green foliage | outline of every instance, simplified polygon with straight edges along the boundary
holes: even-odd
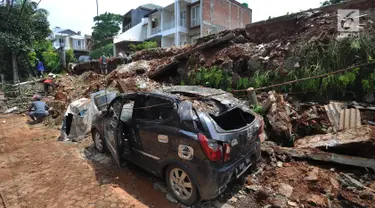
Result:
[[[42,41],[46,39],[50,33],[49,25],[47,18],[48,13],[46,10],[38,8],[36,2],[28,0],[25,1],[15,1],[11,10],[10,5],[6,4],[0,5],[0,66],[1,64],[0,71],[5,71],[6,77],[11,77],[12,67],[10,55],[11,53],[15,53],[19,62],[19,74],[21,78],[28,74],[28,70],[22,70],[28,67],[27,61],[34,60],[37,55],[37,52],[31,53],[34,41]],[[35,63],[29,63],[32,65]]]
[[[187,78],[188,79],[183,82],[189,85],[200,85],[208,87],[216,88],[220,88],[226,90],[230,88],[231,88],[232,82],[232,75],[228,72],[221,69],[217,67],[213,67],[209,68],[199,68],[198,70],[189,72]]]
[[[103,52],[107,57],[113,56],[113,44],[109,44],[105,46],[91,51],[90,54],[90,56],[94,59],[99,59],[102,54],[103,56]]]
[[[321,3],[322,6],[326,6],[339,3],[344,2],[344,0],[327,0]]]
[[[263,114],[263,109],[261,105],[258,105],[254,106],[254,110],[253,108],[254,112],[255,112],[259,114]]]
[[[59,68],[60,60],[60,55],[56,52],[55,51],[51,44],[43,53],[42,51],[42,55],[44,62],[44,67],[45,65],[46,69],[51,70],[57,69],[58,66]]]
[[[256,71],[248,83],[243,77],[237,85],[237,89],[242,89],[251,86],[256,88],[266,86],[273,84],[281,83],[325,74],[357,64],[370,63],[374,63],[375,49],[373,46],[375,42],[375,34],[366,35],[364,34],[357,38],[346,39],[339,41],[333,40],[326,44],[319,42],[311,42],[297,48],[294,55],[288,59],[293,60],[292,64],[284,65],[285,69],[278,69],[270,71],[262,70]],[[322,95],[335,94],[349,90],[354,90],[358,93],[361,93],[361,90],[368,91],[375,89],[375,75],[373,66],[366,66],[359,68],[355,68],[339,74],[335,74],[319,79],[310,79],[305,81],[283,86],[276,90],[286,92],[317,92]],[[298,61],[300,67],[295,68],[294,63]]]
[[[74,53],[73,49],[68,49],[70,50],[67,50],[65,55],[67,64],[70,63],[77,62],[76,58],[74,57]]]
[[[92,36],[94,43],[95,44],[117,35],[121,28],[120,29],[120,25],[122,22],[122,16],[118,14],[115,14],[106,12],[106,13],[94,17],[93,20],[95,24],[96,25],[91,28],[93,29]]]
[[[362,87],[365,92],[370,92],[374,91],[375,87],[375,72],[371,72],[373,73],[370,73],[367,79],[362,79],[361,81]]]
[[[134,45],[136,44],[130,44],[129,46],[130,50],[134,51],[138,51],[142,50],[147,49],[157,48],[158,46],[157,42],[153,41],[145,41],[145,42],[138,44]]]

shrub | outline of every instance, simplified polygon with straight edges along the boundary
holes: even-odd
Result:
[[[134,51],[138,51],[142,50],[147,49],[157,48],[158,46],[157,42],[153,41],[145,41],[145,42],[138,44],[134,45],[136,44],[130,44],[129,46],[130,50]]]
[[[91,51],[90,54],[91,58],[94,59],[99,59],[102,54],[103,56],[103,52],[106,56],[113,56],[113,44],[108,44],[101,48],[97,48],[97,49]]]

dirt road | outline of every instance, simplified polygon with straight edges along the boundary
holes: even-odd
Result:
[[[163,192],[154,188],[155,178],[135,167],[119,168],[113,164],[110,158],[104,155],[92,154],[91,139],[86,139],[82,144],[65,143],[56,141],[59,134],[58,130],[39,125],[31,126],[26,123],[28,117],[0,115],[0,207],[51,207],[82,207],[86,208],[93,207],[179,207],[180,205],[168,201]]]

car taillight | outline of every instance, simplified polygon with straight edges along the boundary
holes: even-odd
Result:
[[[230,160],[230,156],[231,148],[229,144],[224,144],[224,162],[225,162]]]
[[[261,124],[259,130],[258,131],[258,135],[262,134],[264,130],[264,120],[261,120]]]
[[[220,161],[222,157],[222,148],[220,144],[213,140],[208,140],[207,137],[203,134],[198,134],[198,138],[202,148],[205,154],[210,161]]]

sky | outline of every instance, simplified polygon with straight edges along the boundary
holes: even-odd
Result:
[[[91,34],[91,28],[93,25],[93,17],[96,16],[96,0],[42,0],[39,6],[49,11],[49,15],[48,19],[52,29],[56,26],[63,28],[71,29],[75,31],[80,31],[84,34]],[[247,3],[253,12],[253,22],[255,22],[267,19],[269,16],[274,17],[285,15],[288,12],[298,12],[302,10],[319,7],[322,0],[237,0],[241,3]],[[173,0],[101,0],[97,0],[99,5],[99,14],[106,12],[109,12],[123,15],[131,9],[137,8],[140,5],[149,3],[153,3],[162,6],[166,6],[175,1]]]

